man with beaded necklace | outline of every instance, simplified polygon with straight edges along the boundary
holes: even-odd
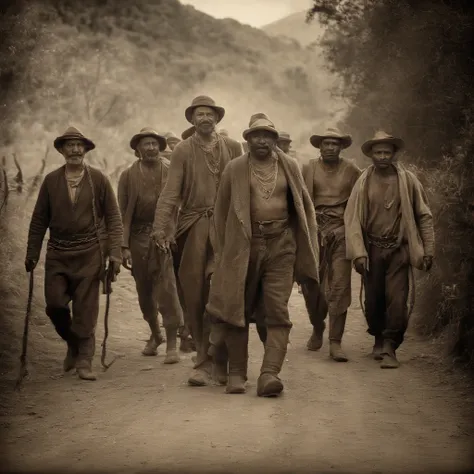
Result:
[[[247,374],[249,321],[259,308],[264,308],[266,335],[264,343],[265,351],[257,387],[257,395],[267,397],[278,396],[284,388],[279,376],[286,354],[292,324],[289,317],[288,304],[295,279],[300,282],[310,280],[317,284],[319,278],[318,271],[319,251],[317,245],[317,227],[314,209],[300,170],[295,160],[278,149],[276,144],[279,135],[274,125],[265,114],[255,114],[251,119],[249,128],[243,132],[243,138],[247,141],[249,152],[230,162],[224,171],[218,193],[215,209],[216,244],[215,249],[215,266],[209,298],[206,309],[212,321],[211,342],[216,346],[225,341],[229,356],[229,378],[226,389],[227,393],[244,393]]]
[[[217,105],[212,98],[199,95],[185,111],[185,117],[195,128],[194,133],[176,146],[171,155],[168,179],[157,203],[152,236],[161,251],[170,252],[170,246],[174,243],[178,278],[177,284],[183,300],[185,317],[197,350],[197,356],[194,373],[187,382],[193,386],[203,386],[211,383],[212,364],[208,357],[210,327],[205,311],[213,268],[214,229],[213,216],[215,200],[222,173],[226,165],[234,158],[241,154],[241,147],[239,143],[216,132],[215,127],[224,117],[225,109]],[[215,374],[218,381],[225,384],[227,377],[227,355],[223,353],[216,353],[214,361]],[[179,209],[178,224],[174,225],[173,215]]]

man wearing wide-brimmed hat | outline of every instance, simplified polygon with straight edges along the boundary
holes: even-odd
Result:
[[[66,164],[46,175],[41,186],[30,224],[25,265],[27,272],[31,272],[36,266],[39,259],[45,232],[50,229],[45,264],[45,292],[46,312],[60,337],[67,342],[68,348],[63,370],[69,371],[76,367],[80,379],[95,380],[96,376],[92,369],[92,362],[95,351],[95,330],[98,318],[99,308],[100,283],[104,275],[107,256],[109,260],[109,267],[115,276],[119,273],[121,261],[122,225],[116,197],[109,180],[101,171],[84,164],[84,158],[87,152],[95,148],[95,144],[74,127],[69,127],[63,134],[55,139],[54,148],[65,157]],[[69,306],[72,301],[72,314]]]
[[[316,212],[318,227],[318,237],[321,250],[319,271],[321,284],[318,291],[309,283],[301,286],[313,331],[307,345],[308,350],[317,351],[322,347],[324,330],[326,326],[326,319],[329,313],[329,352],[332,359],[339,362],[346,362],[348,359],[341,346],[346,321],[347,311],[351,303],[351,263],[345,256],[344,211],[352,189],[361,173],[360,169],[350,160],[340,156],[341,151],[348,148],[352,142],[351,136],[342,133],[338,128],[329,128],[322,133],[310,136],[310,143],[319,150],[319,155],[303,165],[303,175]]]
[[[185,118],[196,128],[192,135],[178,144],[172,153],[168,179],[164,189],[161,194],[156,209],[153,236],[159,248],[166,252],[172,243],[176,242],[176,250],[174,254],[176,272],[185,310],[186,323],[189,328],[197,350],[197,357],[194,374],[189,378],[189,384],[197,386],[208,385],[211,381],[212,364],[208,361],[207,353],[209,345],[209,324],[203,315],[207,300],[213,260],[213,219],[214,205],[222,171],[232,159],[241,154],[241,147],[235,140],[218,134],[215,128],[225,115],[224,108],[216,104],[212,98],[199,95],[185,111]],[[215,376],[224,383],[227,375],[227,359],[223,358],[224,362],[214,365]],[[179,207],[179,215],[176,227],[171,230],[170,223]]]
[[[173,132],[169,132],[164,135],[167,143],[167,147],[162,153],[161,151],[161,156],[169,160],[172,152],[176,146],[181,140],[180,138],[176,136]]]
[[[150,237],[154,219],[157,200],[165,185],[168,175],[169,161],[159,156],[167,147],[166,138],[150,128],[144,128],[132,137],[130,145],[138,159],[120,175],[118,187],[118,198],[123,221],[124,237],[122,252],[124,266],[131,267],[136,286],[140,308],[144,319],[149,324],[151,335],[141,354],[148,356],[155,356],[159,345],[163,342],[158,320],[158,311],[161,312],[166,333],[166,351],[165,364],[171,364],[179,361],[176,344],[178,327],[183,324],[183,316],[178,297],[172,259],[161,253],[154,252],[155,247]]]
[[[225,339],[229,355],[229,380],[226,391],[230,393],[242,393],[246,391],[248,348],[248,323],[259,303],[263,301],[266,329],[265,351],[257,386],[257,395],[262,396],[278,396],[284,388],[279,376],[285,358],[292,325],[288,310],[288,303],[295,279],[301,282],[308,280],[318,282],[318,268],[317,227],[314,210],[297,162],[277,148],[278,133],[271,121],[256,114],[249,127],[243,133],[243,137],[248,143],[250,152],[230,162],[224,171],[215,207],[216,249],[216,266],[212,279],[211,289],[206,310],[212,321],[211,343],[216,346]]]
[[[368,333],[375,337],[375,342],[372,354],[376,360],[382,360],[381,368],[396,368],[400,365],[395,352],[403,341],[413,303],[410,297],[414,294],[412,267],[427,271],[431,269],[434,252],[434,238],[433,219],[424,189],[417,177],[396,160],[396,154],[404,148],[404,141],[379,130],[375,136],[362,145],[362,152],[373,160],[373,164],[364,171],[353,188],[345,213],[347,256],[354,264],[356,271],[362,275],[365,289],[365,314],[368,325]]]

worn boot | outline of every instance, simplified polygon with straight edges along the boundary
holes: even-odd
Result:
[[[371,354],[374,359],[379,361],[383,359],[382,353],[383,349],[383,344],[384,342],[382,337],[380,336],[375,336],[375,342],[373,347],[372,354]]]
[[[257,382],[257,396],[269,397],[278,396],[283,390],[283,384],[278,376],[281,370],[287,351],[287,347],[289,339],[290,328],[282,327],[269,327],[267,330],[267,340],[265,346],[265,351],[261,369],[261,373]]]
[[[394,348],[395,346],[393,342],[389,340],[385,340],[383,344],[382,354],[382,361],[380,367],[384,369],[397,368],[401,365],[396,357],[396,353]]]
[[[54,326],[57,333],[67,344],[68,347],[66,356],[63,362],[63,368],[66,373],[75,368],[75,364],[78,351],[78,345],[79,343],[76,335],[72,331],[72,322],[70,310],[67,308],[55,308],[47,307],[46,312]]]
[[[341,347],[341,343],[345,327],[345,324],[347,315],[347,311],[340,314],[329,314],[329,323],[330,325],[329,330],[330,352],[330,357],[337,362],[347,362],[348,358],[344,352]]]
[[[314,326],[313,325],[313,329],[312,334],[307,343],[307,349],[311,351],[317,351],[322,347],[323,343],[323,336],[326,325],[324,321],[320,324],[322,325]]]
[[[95,351],[95,336],[92,336],[88,338],[80,338],[78,348],[79,349],[78,354],[75,365],[77,373],[80,379],[87,380],[93,381],[97,379],[96,374],[92,370],[92,362]]]
[[[163,364],[174,364],[179,362],[180,360],[177,350],[177,327],[165,327],[166,335],[166,356]]]
[[[202,362],[198,362],[195,367],[195,370],[191,377],[188,380],[188,384],[192,386],[207,386],[212,384],[212,359],[208,358]]]
[[[142,355],[147,356],[156,356],[158,347],[163,343],[164,339],[161,332],[157,317],[155,317],[147,320],[151,331],[151,335],[142,352]],[[158,340],[155,340],[155,333]]]
[[[248,349],[249,329],[248,326],[245,328],[232,328],[229,332],[226,342],[229,354],[229,376],[225,393],[234,394],[246,393],[246,389],[245,385],[247,380],[248,354]]]

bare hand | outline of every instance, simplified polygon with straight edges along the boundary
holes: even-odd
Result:
[[[27,259],[29,258],[25,259],[25,269],[27,273],[29,273],[34,270],[37,264],[37,261],[33,259]]]
[[[120,268],[121,264],[119,262],[113,261],[109,261],[109,265],[110,271],[112,275],[112,281],[116,281],[116,278],[119,273],[120,273]]]
[[[367,257],[360,257],[354,260],[354,267],[357,273],[363,275],[366,273],[367,269]]]
[[[424,256],[423,259],[423,270],[426,272],[430,271],[430,270],[432,267],[433,261],[433,257],[431,256]]]
[[[131,252],[129,248],[123,248],[122,251],[122,264],[126,269],[130,269],[132,265],[132,263]]]

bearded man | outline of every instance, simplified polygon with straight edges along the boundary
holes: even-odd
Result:
[[[249,153],[231,161],[224,171],[218,193],[215,211],[216,245],[216,262],[208,303],[206,309],[212,321],[211,342],[217,346],[223,340],[227,346],[229,357],[229,380],[226,389],[227,393],[244,393],[247,374],[249,321],[262,302],[267,332],[264,345],[265,351],[257,386],[257,396],[271,397],[279,395],[284,388],[279,376],[287,351],[287,346],[292,325],[288,309],[288,303],[295,279],[302,282],[309,280],[319,282],[318,267],[317,227],[314,210],[300,170],[295,160],[277,148],[278,133],[273,123],[263,114],[256,114],[249,128],[242,133],[248,143]]]
[[[215,201],[222,173],[226,165],[242,152],[239,143],[216,133],[215,128],[224,116],[225,110],[207,96],[198,96],[185,111],[185,118],[195,127],[195,131],[190,137],[178,144],[172,153],[168,179],[157,203],[153,233],[154,240],[162,251],[169,252],[171,242],[177,244],[174,256],[178,278],[178,287],[184,303],[186,324],[189,328],[197,350],[197,356],[194,373],[188,380],[189,384],[196,386],[208,385],[211,381],[212,364],[208,360],[209,337],[210,329],[205,313],[213,262],[214,230],[213,214]],[[217,354],[215,362],[215,375],[218,380],[226,379],[227,371],[227,354]],[[179,208],[179,215],[176,228],[172,230],[169,225]]]
[[[156,356],[158,347],[163,341],[158,319],[158,312],[162,313],[166,336],[166,350],[165,365],[180,362],[177,350],[177,328],[182,325],[183,316],[178,297],[172,260],[161,254],[157,255],[153,252],[155,247],[150,239],[157,200],[165,185],[168,174],[169,161],[159,156],[167,147],[166,138],[150,128],[144,128],[131,138],[130,145],[139,159],[121,174],[118,186],[118,198],[123,221],[124,237],[122,248],[123,265],[131,270],[136,286],[140,308],[144,319],[149,324],[151,335],[141,354],[148,356]]]
[[[337,362],[346,362],[348,359],[341,346],[348,309],[351,303],[351,263],[346,257],[346,250],[344,220],[344,211],[353,187],[362,172],[352,161],[340,156],[341,151],[348,148],[352,143],[351,136],[342,134],[337,128],[328,128],[324,133],[310,136],[310,143],[320,151],[320,156],[311,160],[303,166],[303,177],[315,208],[318,225],[318,238],[321,250],[319,275],[321,286],[317,288],[312,287],[310,283],[301,286],[313,331],[307,345],[308,350],[317,351],[322,347],[326,318],[329,312],[329,327],[330,357]]]
[[[100,283],[104,277],[107,256],[109,261],[109,268],[114,277],[120,272],[121,256],[121,245],[123,232],[117,200],[109,180],[101,171],[84,164],[85,154],[95,148],[95,144],[75,128],[71,127],[54,140],[54,148],[65,157],[66,164],[47,174],[41,186],[30,223],[25,267],[27,272],[33,271],[39,259],[45,233],[49,228],[49,237],[45,262],[45,291],[46,313],[51,320],[58,334],[67,344],[68,348],[63,367],[66,372],[76,368],[79,378],[86,380],[96,380],[96,375],[92,370],[92,362],[95,351],[95,332],[99,311]],[[69,306],[72,301],[72,314]]]
[[[373,138],[362,145],[362,152],[372,159],[373,164],[364,171],[354,186],[345,211],[345,224],[347,256],[354,264],[356,271],[362,275],[365,289],[365,314],[368,325],[368,333],[375,337],[375,342],[372,353],[374,358],[381,361],[381,368],[398,368],[400,364],[396,356],[396,351],[403,341],[408,324],[409,314],[407,303],[410,293],[414,293],[412,267],[428,272],[431,268],[434,254],[434,232],[432,215],[424,189],[417,177],[396,160],[396,153],[403,149],[404,141],[379,130]]]

